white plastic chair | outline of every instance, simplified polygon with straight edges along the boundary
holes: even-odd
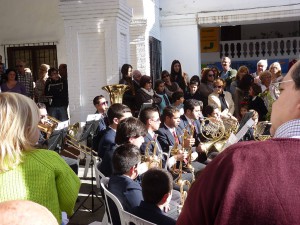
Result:
[[[117,197],[109,191],[108,192],[107,185],[108,187],[109,178],[107,177],[103,177],[100,182],[102,187],[104,191],[104,196],[107,209],[105,212],[106,214],[108,210],[108,215],[112,225],[112,219],[110,209],[108,203],[108,198],[110,198],[115,204],[118,210],[121,223],[123,225],[122,221],[123,221],[122,217],[122,213],[123,207]],[[104,217],[105,219],[105,214]],[[104,222],[104,219],[103,220]]]
[[[136,225],[156,225],[156,224],[143,219],[123,210],[121,211],[122,213],[122,220],[124,221],[121,221],[122,225],[130,225],[130,223],[134,223]]]
[[[99,160],[96,164],[95,167],[95,172],[96,182],[97,188],[100,188],[100,180],[106,176],[99,170],[99,168],[102,162],[102,160],[100,157]]]

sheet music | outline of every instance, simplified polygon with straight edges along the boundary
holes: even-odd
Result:
[[[69,121],[68,120],[63,122],[58,123],[57,128],[56,126],[55,130],[60,130],[65,128],[69,126]]]
[[[236,135],[235,136],[232,132],[229,138],[224,146],[224,150],[225,149],[231,145],[237,143],[247,132],[249,128],[253,126],[254,122],[254,121],[251,117]]]
[[[100,120],[101,118],[101,114],[89,114],[87,117],[86,122]]]

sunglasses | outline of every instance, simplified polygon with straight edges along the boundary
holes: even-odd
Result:
[[[104,102],[98,104],[103,105],[108,105],[108,101],[104,101]]]
[[[214,77],[214,74],[208,74],[208,77]]]

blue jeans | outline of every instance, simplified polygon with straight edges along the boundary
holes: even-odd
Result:
[[[68,120],[67,107],[63,106],[61,107],[49,107],[48,110],[48,114],[53,117],[60,121],[63,121],[61,122]]]

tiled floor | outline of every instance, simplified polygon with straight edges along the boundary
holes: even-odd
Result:
[[[81,186],[79,196],[79,202],[77,202],[74,211],[78,210],[71,218],[69,223],[67,224],[72,225],[86,225],[91,223],[95,221],[102,221],[102,218],[104,214],[104,204],[101,208],[101,206],[103,202],[101,196],[100,191],[96,186],[96,180],[94,180],[94,188],[95,193],[97,193],[99,197],[99,200],[94,194],[94,198],[93,199],[91,194],[88,198],[88,194],[92,191],[91,178],[91,170],[90,168],[86,178],[83,178],[84,167],[80,166],[79,172],[79,176],[81,180]],[[80,205],[84,202],[82,201],[85,201],[83,205]],[[94,212],[90,212],[92,211],[92,208]],[[94,201],[91,200],[94,199]],[[95,173],[94,176],[95,178]]]

